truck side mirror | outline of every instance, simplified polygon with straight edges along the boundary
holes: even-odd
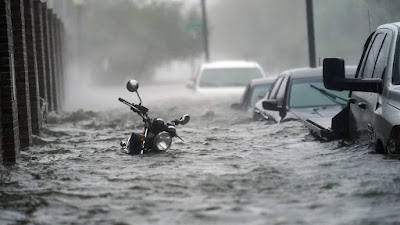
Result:
[[[325,58],[323,62],[323,79],[325,88],[333,90],[343,90],[343,88],[340,84],[344,81],[345,77],[345,63],[343,59],[339,58]]]
[[[276,111],[280,111],[281,109],[282,108],[278,107],[278,101],[275,99],[269,99],[264,101],[263,100],[262,105],[265,110]]]
[[[328,89],[342,91],[342,90],[357,91],[365,92],[382,93],[383,83],[382,79],[374,78],[366,78],[362,79],[358,78],[353,79],[345,77],[345,63],[343,59],[339,58],[326,58],[323,62],[323,76],[324,86]]]

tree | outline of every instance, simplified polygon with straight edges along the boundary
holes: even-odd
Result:
[[[130,0],[96,0],[88,2],[85,23],[85,55],[88,60],[86,61],[91,68],[95,68],[96,80],[101,80],[108,83],[125,81],[129,77],[143,80],[151,78],[154,70],[158,67],[176,60],[183,60],[191,56],[199,54],[201,50],[201,40],[198,39],[185,29],[186,24],[193,19],[200,21],[198,12],[194,10],[184,12],[182,4],[175,2],[161,2],[149,1],[144,4],[138,4]]]

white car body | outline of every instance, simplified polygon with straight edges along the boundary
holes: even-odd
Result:
[[[196,78],[194,82],[194,87],[195,92],[204,95],[233,95],[238,96],[242,95],[246,87],[247,83],[253,79],[249,79],[245,84],[238,86],[237,85],[233,86],[226,86],[206,87],[202,87],[200,84],[204,71],[215,69],[254,69],[259,70],[260,76],[256,78],[264,78],[265,76],[264,72],[260,65],[256,62],[248,61],[217,61],[219,62],[205,63],[201,66],[199,70]]]

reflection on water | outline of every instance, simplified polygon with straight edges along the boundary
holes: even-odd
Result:
[[[120,152],[119,142],[128,136],[132,129],[141,129],[141,120],[122,105],[111,111],[78,111],[60,116],[50,116],[48,125],[41,136],[34,138],[35,146],[22,153],[19,163],[0,174],[0,224],[393,224],[399,220],[400,200],[400,164],[398,160],[370,153],[365,145],[344,145],[340,142],[322,143],[315,141],[301,123],[291,122],[278,125],[266,125],[262,122],[252,122],[249,115],[231,111],[228,106],[233,100],[210,101],[198,98],[172,96],[162,101],[150,101],[151,116],[159,116],[167,120],[175,119],[186,113],[191,113],[192,119],[188,125],[178,128],[179,135],[186,141],[175,139],[171,150],[165,153],[136,156],[126,155]]]

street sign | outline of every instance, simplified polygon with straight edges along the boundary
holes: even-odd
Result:
[[[192,22],[194,23],[188,23],[185,27],[186,30],[191,31],[198,31],[196,32],[202,31],[203,27],[203,25],[204,24],[198,23]]]

